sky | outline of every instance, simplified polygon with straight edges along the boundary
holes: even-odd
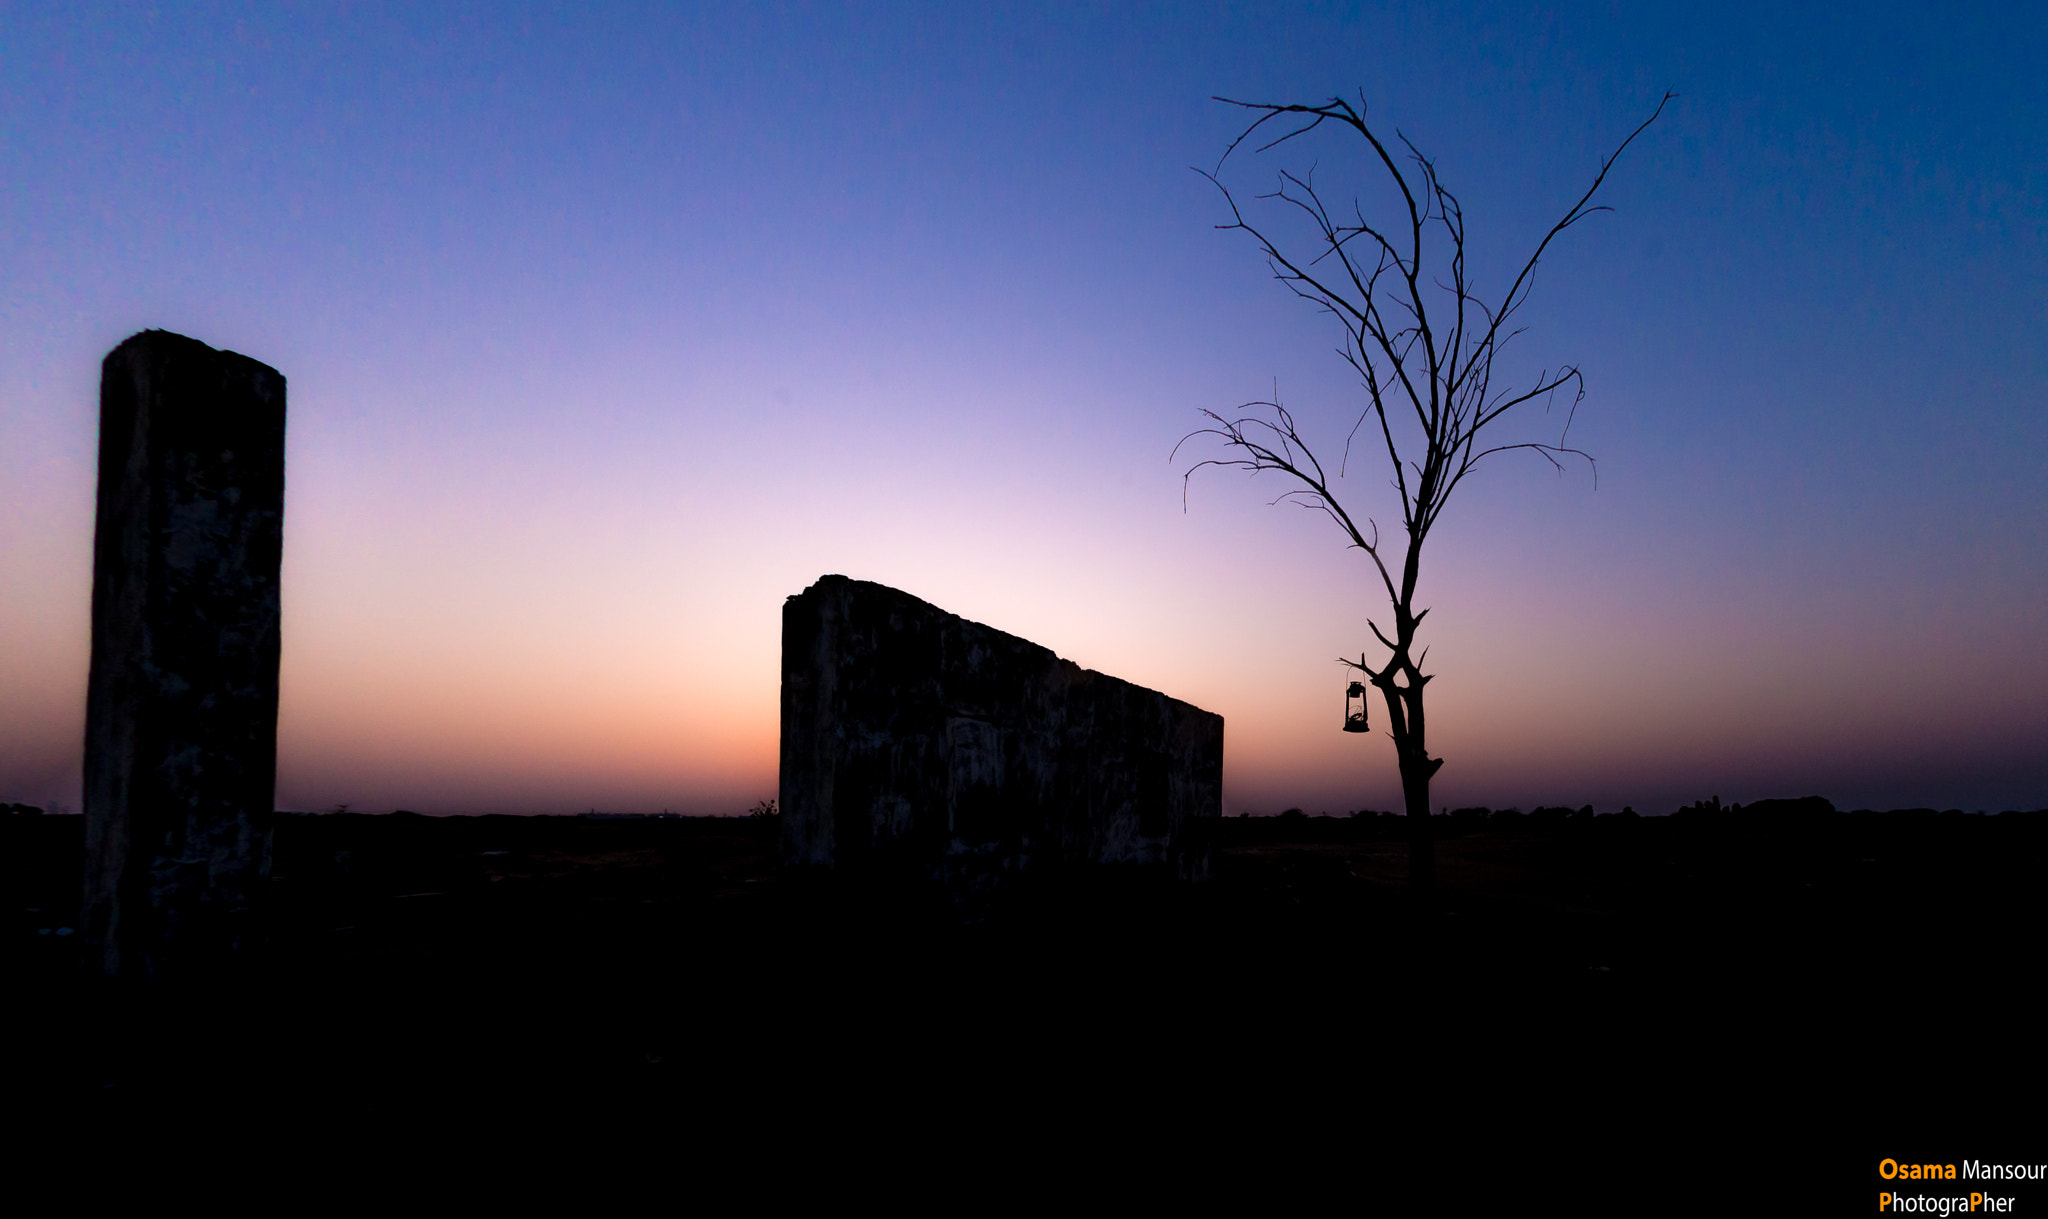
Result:
[[[88,653],[99,359],[130,333],[159,326],[264,360],[289,377],[278,807],[435,812],[738,811],[775,793],[780,604],[826,572],[879,581],[1226,717],[1225,812],[1400,807],[1391,741],[1340,733],[1344,671],[1387,615],[1368,566],[1320,516],[1270,502],[1285,486],[1168,457],[1202,414],[1280,393],[1320,452],[1339,451],[1365,396],[1335,352],[1342,334],[1274,280],[1207,180],[1244,116],[1211,97],[1317,102],[1341,93],[1427,152],[1465,207],[1474,272],[1490,295],[1668,88],[1679,95],[1602,187],[1607,211],[1570,230],[1543,259],[1509,373],[1574,363],[1587,382],[1570,434],[1598,471],[1498,456],[1456,492],[1423,558],[1436,803],[1667,810],[1697,799],[1825,794],[1844,807],[2042,808],[2048,797],[2048,115],[2048,11],[2037,5],[481,5],[0,5],[0,799],[76,808]],[[1372,208],[1386,201],[1355,146],[1336,137],[1228,160],[1223,180],[1248,201],[1290,168]],[[1384,466],[1354,463],[1340,487],[1356,513],[1396,522]],[[1505,440],[1555,440],[1555,416],[1503,421]]]

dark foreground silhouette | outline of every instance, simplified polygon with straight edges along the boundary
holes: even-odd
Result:
[[[1952,1121],[1979,1089],[2038,1084],[2048,814],[1837,813],[1703,808],[1674,817],[1439,817],[1440,898],[1432,911],[1408,906],[1404,818],[1226,819],[1213,881],[1187,886],[1154,872],[1095,870],[1008,891],[975,922],[911,894],[846,889],[777,871],[775,820],[280,815],[275,833],[273,934],[262,971],[246,980],[143,990],[81,975],[76,927],[82,818],[11,815],[5,819],[12,1096],[55,1128],[156,1129],[171,1116],[229,1112],[279,1131],[405,1134],[695,1126],[711,1130],[908,1104],[941,1114],[968,1105],[1061,1113],[1078,1138],[1130,1125],[1210,1139],[1235,1131],[1338,1138],[1348,1123],[1430,1112],[1464,1130],[1592,1110],[1621,1127],[1693,1113],[1752,1087],[1746,1121]]]

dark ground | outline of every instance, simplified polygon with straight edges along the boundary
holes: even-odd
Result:
[[[1962,1122],[1996,1132],[2002,1098],[2040,1095],[2048,814],[1791,813],[1775,817],[1706,810],[1672,818],[1439,819],[1441,899],[1423,914],[1404,897],[1407,847],[1393,818],[1226,820],[1214,880],[1198,887],[1114,872],[1016,894],[966,924],[912,900],[794,883],[777,875],[773,820],[280,815],[274,848],[274,936],[265,967],[249,981],[132,994],[79,977],[76,925],[81,817],[5,817],[8,1008],[16,1026],[7,1093],[54,1123],[144,1129],[173,1115],[258,1113],[277,1130],[373,1129],[418,1138],[493,1127],[530,1133],[635,1127],[717,1131],[861,1127],[898,1107],[964,1115],[1051,1113],[1074,1138],[1143,1128],[1197,1139],[1331,1137],[1360,1124],[1423,1125],[1451,1144],[1595,1115],[1587,1139],[1709,1121],[1730,1137],[1747,1128],[1871,1129],[1872,1162],[1909,1132],[1949,1138]]]

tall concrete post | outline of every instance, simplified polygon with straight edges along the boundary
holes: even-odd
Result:
[[[256,360],[153,329],[127,339],[104,360],[84,784],[86,847],[83,924],[90,968],[131,977],[203,976],[234,968],[261,940],[275,774],[286,385],[283,375]]]

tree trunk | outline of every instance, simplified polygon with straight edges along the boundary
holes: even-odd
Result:
[[[1435,849],[1431,822],[1430,783],[1432,774],[1440,762],[1427,760],[1417,748],[1415,760],[1402,757],[1400,769],[1409,834],[1409,878],[1411,892],[1419,896],[1431,894],[1435,885]]]
[[[1391,666],[1376,681],[1386,696],[1402,786],[1409,833],[1410,890],[1419,897],[1429,895],[1435,887],[1435,851],[1431,821],[1430,782],[1443,760],[1429,758],[1426,746],[1424,711],[1422,703],[1423,687],[1428,679],[1410,668],[1408,687],[1394,685]]]

